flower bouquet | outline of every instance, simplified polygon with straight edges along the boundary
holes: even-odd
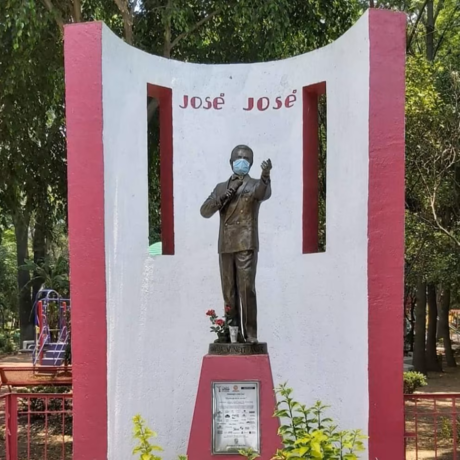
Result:
[[[229,316],[231,309],[228,305],[225,308],[225,314],[223,318],[219,318],[216,313],[214,309],[206,311],[206,316],[208,316],[211,322],[210,331],[217,334],[217,338],[214,343],[226,343],[230,341],[229,327],[231,323],[231,319]]]

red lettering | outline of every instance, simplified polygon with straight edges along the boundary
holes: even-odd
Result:
[[[273,107],[273,109],[278,110],[282,107],[283,103],[282,102],[281,97],[276,97],[275,102],[276,100],[276,107]]]
[[[191,100],[191,106],[195,109],[199,109],[201,107],[202,103],[202,99],[199,97],[193,97]],[[197,101],[199,101],[199,105],[197,105]]]
[[[294,94],[290,94],[292,95],[287,96],[285,100],[285,104],[286,108],[289,108],[293,106],[296,101],[296,97]],[[295,90],[292,92],[294,93],[297,91]]]
[[[222,107],[218,107],[225,104],[225,102],[223,98],[224,94],[222,92],[220,96],[221,97],[215,97],[213,101],[213,108],[216,110],[222,110]]]
[[[188,96],[186,95],[184,95],[184,106],[180,105],[179,106],[179,107],[184,109],[187,108],[188,104]]]
[[[250,97],[249,99],[248,97],[248,104],[247,108],[243,108],[243,110],[247,111],[251,111],[253,109],[254,105],[254,98]]]
[[[261,97],[263,98],[259,98],[257,102],[257,107],[259,111],[264,111],[268,109],[270,104],[270,101],[268,97]],[[264,106],[263,102],[264,100],[266,101],[266,105]]]
[[[203,109],[208,110],[212,107],[212,102],[210,97],[206,97],[205,100],[206,105],[203,105]]]

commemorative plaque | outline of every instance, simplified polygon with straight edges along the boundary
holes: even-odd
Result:
[[[248,381],[244,382],[212,382],[212,406],[213,410],[212,437],[212,454],[237,454],[240,449],[252,448],[256,452],[260,453],[260,430],[259,407],[259,382],[255,381]]]

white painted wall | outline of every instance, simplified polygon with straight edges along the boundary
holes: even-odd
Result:
[[[186,450],[202,357],[212,339],[205,310],[222,308],[217,251],[218,215],[209,221],[200,217],[199,208],[215,185],[232,174],[228,161],[232,147],[242,143],[252,146],[256,158],[251,174],[258,178],[262,159],[272,158],[272,199],[262,204],[260,215],[260,248],[257,284],[259,312],[259,339],[268,342],[276,385],[287,380],[299,399],[310,405],[318,398],[334,407],[332,413],[343,427],[368,429],[367,251],[369,52],[367,14],[346,34],[330,46],[296,58],[263,64],[210,66],[181,63],[143,53],[126,45],[105,27],[103,33],[103,78],[106,266],[107,282],[109,460],[127,460],[131,454],[131,417],[140,412],[159,433],[159,443],[165,447],[167,460]],[[173,87],[175,256],[148,257],[146,82]],[[327,223],[327,253],[302,255],[302,120],[301,87],[327,80],[328,102]],[[297,89],[298,102],[290,109],[244,112],[242,108],[248,96],[286,96]],[[222,111],[179,109],[184,94],[213,97],[225,92],[225,105]]]

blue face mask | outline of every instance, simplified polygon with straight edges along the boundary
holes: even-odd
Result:
[[[233,170],[235,174],[240,175],[244,175],[248,174],[249,171],[251,166],[249,162],[245,159],[238,159],[233,162]]]

